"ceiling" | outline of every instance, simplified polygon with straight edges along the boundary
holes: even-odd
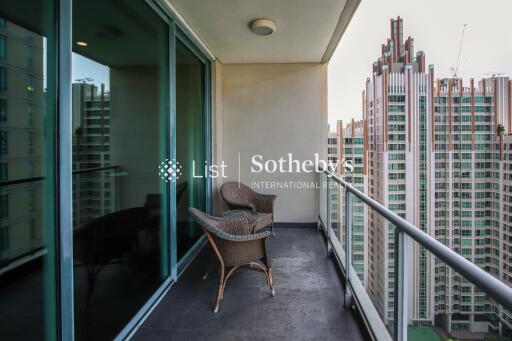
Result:
[[[116,67],[134,65],[157,65],[161,57],[168,52],[168,46],[160,42],[168,40],[168,25],[143,1],[117,0],[73,0],[73,36],[72,41],[73,51],[92,60],[111,67]],[[10,0],[2,0],[2,6],[0,6],[0,16],[5,18],[36,33],[46,36],[51,36],[53,32],[47,32],[54,27],[44,20],[52,10],[51,6],[47,6],[45,0],[32,0],[28,1]],[[186,55],[181,56],[177,63],[187,63]],[[87,42],[87,47],[76,46],[78,41]],[[31,10],[27,11],[28,4]]]
[[[222,63],[282,63],[305,62],[325,62],[329,60],[335,48],[358,5],[360,0],[210,0],[202,1],[180,0],[168,0],[174,8],[193,31]],[[271,19],[277,23],[277,29],[275,33],[269,36],[259,36],[251,32],[249,25],[250,21],[259,18]]]
[[[27,10],[28,5],[26,1],[22,2],[17,0],[2,0],[2,4],[0,8],[0,17],[4,18],[33,32],[44,36],[48,36],[52,33],[47,31],[51,25],[44,25],[48,23],[43,22],[43,16],[51,13],[51,6],[44,6],[43,1],[31,1],[29,5],[31,10]]]
[[[166,53],[164,46],[160,46],[159,41],[168,39],[168,30],[165,22],[142,1],[108,0],[74,0],[73,5],[73,51],[93,60],[108,66],[149,65],[158,65],[159,55]],[[84,41],[88,43],[87,47],[76,46],[76,41]]]

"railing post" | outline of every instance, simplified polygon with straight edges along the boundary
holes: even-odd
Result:
[[[331,239],[332,237],[332,229],[331,208],[331,194],[330,181],[331,181],[329,176],[327,176],[327,191],[326,189],[327,197],[326,203],[327,205],[327,254],[329,257],[332,253]]]
[[[345,190],[345,273],[346,285],[344,297],[345,307],[347,308],[352,305],[352,295],[350,291],[351,272],[352,266],[352,196],[346,187]]]
[[[394,290],[395,295],[394,318],[394,338],[398,341],[407,341],[407,284],[406,282],[407,274],[405,246],[405,234],[397,227],[395,227],[395,246],[394,273],[395,277]]]

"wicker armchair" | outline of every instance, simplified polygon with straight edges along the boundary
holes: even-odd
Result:
[[[273,222],[274,218],[273,214],[274,210],[274,202],[276,198],[276,195],[269,195],[257,193],[247,186],[238,182],[226,182],[220,187],[220,192],[223,199],[231,210],[247,210],[254,216],[253,223],[253,231],[254,233],[263,228],[269,226],[271,227],[272,235],[274,235]]]
[[[210,216],[194,208],[189,208],[190,215],[200,224],[216,255],[220,264],[220,278],[218,291],[213,311],[214,313],[218,312],[220,302],[223,298],[225,286],[227,281],[238,268],[245,267],[254,271],[258,271],[265,274],[267,283],[271,291],[272,296],[275,296],[275,292],[272,282],[272,273],[270,260],[266,246],[266,240],[270,235],[270,231],[252,234],[252,225],[248,219],[247,215],[242,212],[239,215],[233,214],[228,217],[218,217]]]

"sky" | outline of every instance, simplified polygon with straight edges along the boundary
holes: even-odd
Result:
[[[380,56],[380,47],[390,35],[390,18],[403,17],[404,41],[409,36],[413,37],[415,52],[422,50],[426,53],[426,65],[433,64],[436,78],[451,77],[450,68],[456,65],[463,26],[467,24],[464,36],[458,74],[467,84],[471,77],[478,79],[499,73],[512,78],[512,27],[510,23],[512,19],[512,0],[362,0],[340,42],[328,66],[328,103],[330,130],[334,129],[336,120],[341,119],[347,122],[353,118],[362,119],[361,93],[364,88],[366,78],[371,76],[372,63]]]
[[[90,59],[80,55],[76,53],[72,53],[72,81],[76,82],[81,79],[89,78],[88,83],[93,83],[99,85],[102,83],[105,84],[105,88],[108,89],[110,88],[109,79],[109,69],[108,67]]]

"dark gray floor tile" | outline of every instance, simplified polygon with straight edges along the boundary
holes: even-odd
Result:
[[[272,298],[263,274],[242,269],[228,281],[218,314],[213,314],[212,310],[218,284],[218,273],[217,264],[204,281],[201,276],[212,266],[212,255],[210,250],[205,250],[198,256],[149,317],[135,336],[134,340],[298,340],[364,340],[361,329],[351,311],[343,308],[343,293],[342,284],[332,259],[326,256],[325,242],[318,231],[314,229],[276,229],[276,236],[269,240],[276,296]]]

